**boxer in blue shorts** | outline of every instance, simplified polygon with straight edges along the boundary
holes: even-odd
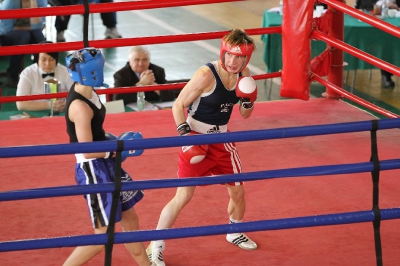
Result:
[[[182,90],[174,103],[172,110],[178,133],[183,136],[195,134],[217,134],[228,131],[228,125],[234,105],[239,103],[239,111],[243,118],[249,118],[254,108],[254,102],[257,97],[257,87],[250,75],[250,70],[246,67],[255,48],[255,42],[243,30],[233,29],[230,33],[223,37],[221,41],[220,56],[219,60],[210,62],[199,68]],[[178,167],[178,177],[182,178],[242,173],[241,162],[234,142],[218,144],[183,146],[180,152]],[[178,187],[174,198],[163,208],[158,222],[157,229],[166,229],[172,227],[182,209],[189,203],[193,196],[196,186],[189,187]],[[230,223],[241,223],[244,216],[246,204],[245,199],[245,194],[242,182],[226,184],[229,196],[228,213]],[[165,266],[162,252],[165,248],[165,240],[157,240],[152,242],[146,250],[149,257],[157,266]],[[246,250],[256,250],[258,245],[243,233],[233,233],[226,236],[228,242]]]
[[[107,140],[103,125],[105,114],[105,108],[94,89],[103,85],[103,79],[104,57],[100,50],[93,48],[85,48],[67,55],[66,64],[71,78],[74,82],[67,97],[65,113],[68,134],[71,143],[101,141]],[[75,154],[77,161],[75,169],[77,185],[83,185],[109,183],[114,181],[115,161],[111,152],[98,152],[96,153],[87,153]],[[99,193],[85,195],[95,234],[105,234],[108,228],[112,199],[112,193]],[[143,198],[143,190],[136,191],[124,191],[120,193],[119,201],[116,218],[124,231],[134,231],[139,229],[139,220],[133,206]],[[99,253],[106,247],[102,245],[78,246],[63,264],[64,266],[84,264]],[[151,265],[144,248],[143,243],[125,243],[126,248],[140,266],[147,266]],[[132,181],[130,176],[121,168],[121,182]]]
[[[75,166],[76,179],[77,185],[85,185],[107,183],[114,182],[115,163],[114,158],[109,158],[89,160],[84,160],[80,154],[76,158],[81,158]],[[85,197],[91,217],[94,229],[99,224],[102,226],[107,226],[111,208],[112,198],[112,193],[101,193],[95,194],[85,195]],[[116,216],[116,222],[121,221],[122,216],[122,212],[127,211],[143,198],[143,191],[139,190],[140,191],[121,191]],[[121,168],[121,182],[132,181],[131,177]]]

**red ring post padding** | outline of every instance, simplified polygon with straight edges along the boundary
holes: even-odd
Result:
[[[310,39],[312,28],[313,8],[314,0],[298,1],[283,0],[283,7],[282,32],[282,60],[283,66],[282,73],[280,94],[282,97],[295,98],[308,101],[310,92],[310,73],[311,51],[311,39]]]

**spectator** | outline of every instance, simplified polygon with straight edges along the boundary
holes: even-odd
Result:
[[[395,85],[394,81],[390,78],[394,75],[391,73],[381,69],[381,73],[382,79],[381,77],[382,86],[385,88],[389,88],[393,89],[395,86]],[[388,5],[390,9],[395,9],[399,10],[400,2],[400,0],[389,0],[389,5]],[[378,5],[382,5],[382,1],[377,1],[376,4]]]
[[[381,68],[381,73],[382,79],[381,77],[382,86],[385,88],[392,88],[392,90],[395,86],[395,84],[394,81],[390,78],[394,75],[393,74],[382,69]]]
[[[119,33],[116,28],[117,21],[116,20],[116,12],[111,12],[109,13],[100,13],[101,18],[104,26],[106,26],[105,37],[106,39],[123,38]],[[56,41],[59,42],[65,42],[64,32],[68,27],[68,25],[70,18],[69,14],[64,16],[56,16],[55,27],[57,32]],[[49,4],[53,6],[61,6],[81,4],[84,1],[80,0],[49,0]],[[114,0],[89,0],[89,2],[111,3]]]
[[[383,0],[356,0],[355,3],[355,8],[358,9],[364,9],[369,11],[373,10],[373,6],[376,4],[377,6],[381,6],[383,2]],[[391,9],[399,9],[400,1],[398,0],[388,0],[388,7]]]
[[[389,8],[391,9],[395,9],[399,11],[400,9],[400,0],[389,0]]]
[[[372,10],[374,5],[377,1],[378,0],[355,0],[355,4],[354,8],[358,9],[371,11]]]
[[[148,85],[163,84],[167,83],[165,76],[165,69],[150,62],[150,52],[143,46],[134,46],[129,49],[128,54],[128,61],[124,67],[119,70],[113,75],[114,79],[114,87],[124,87]],[[147,101],[170,101],[174,100],[174,95],[172,90],[163,90],[161,91],[151,91],[145,92],[145,97]],[[128,93],[124,94],[115,94],[113,99],[118,100],[123,99],[125,105],[137,101],[137,93]]]
[[[3,46],[10,46],[32,44],[36,44],[45,40],[42,30],[44,26],[45,17],[34,17],[30,18],[8,19],[0,19],[0,41]],[[23,70],[23,61],[24,55],[11,55],[9,66],[7,70],[7,85],[13,87],[17,87],[20,72]],[[19,1],[13,0],[4,0],[1,5],[0,10],[6,10],[28,8],[47,7],[47,0],[23,0]]]
[[[17,96],[40,94],[44,94],[44,82],[51,79],[55,79],[61,83],[61,91],[69,91],[73,83],[73,82],[69,75],[67,68],[59,63],[58,62],[58,52],[44,53],[45,52],[34,55],[34,63],[23,70],[20,76],[20,79],[17,88]],[[49,110],[51,107],[51,101],[47,99],[45,100],[19,101],[16,102],[18,110],[30,111]],[[65,107],[65,103],[64,99],[58,99],[53,102],[53,111],[58,112],[63,112]]]
[[[364,9],[368,11],[372,11],[374,5],[381,6],[383,2],[382,0],[376,1],[378,0],[356,0],[355,4],[355,8],[358,9]],[[387,88],[392,88],[396,87],[394,82],[391,78],[393,74],[382,69],[381,70],[381,81],[382,87]],[[390,0],[388,1],[389,5],[389,8],[399,10],[400,0]]]

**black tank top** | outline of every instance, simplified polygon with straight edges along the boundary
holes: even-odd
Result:
[[[240,99],[236,96],[235,87],[231,88],[226,88],[223,83],[221,79],[212,62],[206,64],[207,67],[209,67],[213,74],[215,79],[215,89],[210,92],[206,94],[200,95],[189,107],[188,111],[188,115],[201,122],[212,125],[225,125],[229,122],[231,115],[233,107]],[[241,71],[238,76],[238,77],[242,76]]]
[[[71,143],[78,142],[75,129],[75,124],[69,119],[68,114],[69,109],[70,105],[73,101],[78,99],[83,101],[87,103],[94,113],[93,117],[91,121],[91,128],[93,136],[93,141],[105,141],[105,132],[103,128],[103,124],[105,117],[106,110],[104,106],[101,102],[101,109],[97,108],[91,101],[75,91],[75,85],[73,85],[70,90],[66,100],[65,116],[66,120],[67,132],[69,136]],[[93,90],[97,97],[98,97],[97,93]]]

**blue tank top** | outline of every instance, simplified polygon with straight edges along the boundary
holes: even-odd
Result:
[[[198,121],[212,125],[226,125],[229,121],[234,105],[238,103],[239,99],[236,95],[235,89],[227,88],[224,85],[212,62],[210,62],[205,65],[209,67],[213,74],[215,79],[215,85],[213,89],[209,92],[201,94],[189,107],[188,112],[188,116],[190,116]],[[239,78],[243,74],[239,73]]]

